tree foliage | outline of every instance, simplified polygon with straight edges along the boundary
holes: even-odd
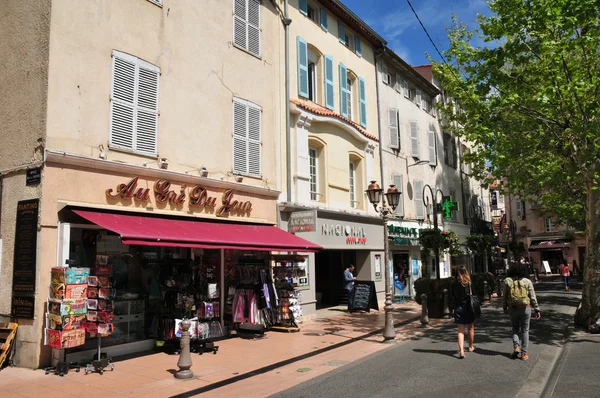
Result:
[[[600,253],[591,253],[590,246],[600,238],[591,230],[600,216],[594,209],[600,159],[600,84],[600,8],[598,0],[489,0],[490,16],[479,16],[477,29],[469,30],[466,25],[453,18],[453,26],[448,29],[449,47],[444,53],[444,62],[434,62],[434,71],[441,81],[448,98],[455,98],[459,107],[448,101],[440,106],[448,129],[475,144],[475,149],[468,156],[480,178],[507,177],[509,191],[552,211],[563,221],[581,226],[587,218],[588,256],[587,265],[600,270]],[[597,309],[590,319],[595,322],[600,311],[600,301],[588,303]],[[591,293],[584,290],[584,307]]]

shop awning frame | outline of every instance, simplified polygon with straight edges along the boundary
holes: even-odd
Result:
[[[260,251],[303,252],[311,252],[320,251],[322,247],[271,225],[262,225],[227,222],[198,221],[186,219],[177,219],[162,217],[82,210],[73,209],[73,212],[96,225],[120,235],[123,244],[146,246],[183,247],[209,249],[253,250]]]
[[[557,240],[546,240],[544,241],[535,241],[530,245],[528,251],[532,251],[557,250],[570,248],[570,242]]]

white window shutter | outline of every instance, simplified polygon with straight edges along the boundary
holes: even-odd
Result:
[[[113,68],[111,96],[110,135],[110,145],[116,148],[129,150],[151,155],[157,155],[159,84],[160,68],[133,56],[113,50]]]
[[[398,93],[401,93],[403,88],[403,81],[400,75],[398,74],[396,74],[396,77],[395,88]]]
[[[399,200],[398,205],[394,211],[394,214],[398,216],[404,216],[404,212],[403,183],[403,176],[401,175],[393,175],[392,178],[392,182],[401,194]]]
[[[398,115],[398,110],[391,107],[388,111],[389,123],[389,127],[390,147],[395,149],[399,149],[399,138]]]
[[[410,123],[411,145],[411,156],[415,158],[419,158],[420,156],[419,150],[418,129],[418,125],[416,121],[411,121]]]
[[[244,49],[247,49],[248,38],[247,37],[247,24],[246,20],[247,12],[247,0],[234,0],[234,9],[233,28],[234,44]]]
[[[414,191],[415,205],[415,218],[418,220],[425,220],[425,211],[423,199],[423,181],[418,180],[414,182],[414,187],[415,193]]]
[[[340,63],[339,65],[340,101],[340,112],[344,117],[348,117],[348,83],[347,85],[348,78],[347,73],[347,69],[343,63]]]
[[[436,144],[436,138],[435,131],[430,130],[428,133],[429,161],[429,165],[435,166],[437,165]]]
[[[418,106],[422,106],[422,102],[421,97],[422,97],[421,92],[421,90],[417,89],[416,90],[416,95],[415,102],[417,105]]]
[[[403,94],[405,98],[409,98],[410,96],[410,92],[408,83],[406,80],[402,80],[403,88]]]
[[[257,56],[261,56],[260,29],[260,0],[248,0],[248,20],[247,18],[248,26],[248,51],[253,54]]]
[[[248,151],[247,147],[248,137],[247,102],[242,100],[234,99],[233,106],[233,171],[236,173],[247,174],[248,172],[247,162],[248,156]]]
[[[253,104],[249,104],[248,109],[248,174],[259,176],[261,175],[261,115],[262,113],[261,108]]]

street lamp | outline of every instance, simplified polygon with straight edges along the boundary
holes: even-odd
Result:
[[[422,197],[425,198],[425,189],[428,188],[432,199],[432,209],[431,213],[433,216],[434,229],[437,234],[438,226],[438,213],[441,209],[442,202],[437,202],[438,193],[441,193],[442,201],[444,200],[444,194],[440,189],[436,189],[435,196],[433,190],[429,184],[425,184],[423,188],[423,192]],[[441,279],[440,273],[439,258],[439,247],[436,245],[434,248],[435,261],[436,273],[436,279],[439,280]]]
[[[371,181],[371,183],[366,191],[369,200],[377,212],[382,216],[384,225],[384,253],[385,275],[385,303],[384,307],[385,315],[385,324],[383,333],[384,341],[393,340],[396,335],[393,324],[392,307],[392,297],[389,264],[389,248],[387,223],[389,218],[389,214],[393,212],[398,205],[401,193],[394,185],[390,185],[383,198],[383,190],[375,181]]]

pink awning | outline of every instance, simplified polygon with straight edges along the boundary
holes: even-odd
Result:
[[[237,224],[225,222],[211,222],[182,220],[151,216],[144,216],[114,213],[108,213],[80,210],[72,210],[78,215],[95,224],[120,235],[123,243],[131,245],[178,247],[205,248],[220,248],[240,250],[312,252],[322,249],[320,246],[270,225]]]

